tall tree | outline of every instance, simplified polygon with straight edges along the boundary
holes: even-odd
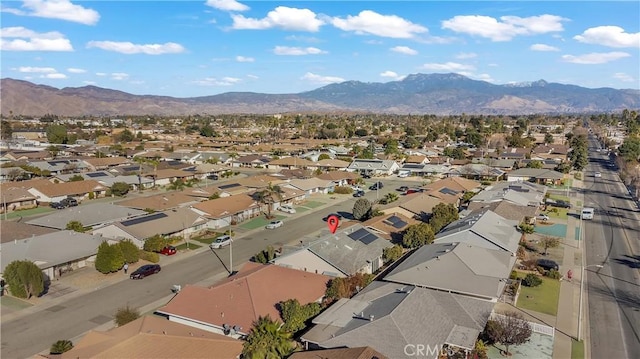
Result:
[[[54,144],[66,144],[68,140],[67,128],[62,125],[49,125],[46,129],[46,135],[49,143]]]
[[[509,347],[512,345],[519,345],[525,343],[530,338],[532,331],[529,323],[524,318],[522,314],[515,312],[508,312],[503,315],[497,317],[494,321],[495,324],[492,329],[488,334],[492,340],[505,346],[506,355],[509,356]]]
[[[40,295],[44,290],[44,278],[41,269],[34,263],[28,260],[17,260],[10,263],[6,266],[2,277],[5,279],[11,293],[13,295],[20,298],[29,298],[34,295]]]
[[[13,131],[12,126],[10,122],[4,120],[0,122],[0,138],[4,140],[8,140],[12,138],[12,135]]]
[[[278,185],[274,185],[270,182],[266,188],[256,193],[258,201],[259,201],[267,206],[267,218],[273,218],[271,213],[273,208],[274,203],[282,200],[283,191]]]
[[[418,223],[408,227],[405,231],[402,238],[402,242],[405,247],[410,248],[417,248],[422,246],[433,242],[435,238],[434,231],[430,225],[426,223]]]
[[[452,204],[439,203],[433,208],[431,217],[430,217],[429,222],[435,234],[438,232],[447,225],[455,221],[459,218],[458,209]]]
[[[84,233],[86,230],[80,221],[75,220],[71,220],[73,221],[68,222],[65,229],[68,230],[70,230],[81,233]]]
[[[364,198],[359,198],[354,204],[352,212],[354,219],[359,220],[365,220],[370,218],[372,209],[372,203],[368,199]]]
[[[242,353],[244,358],[251,359],[279,359],[287,357],[294,349],[294,344],[291,338],[291,334],[281,329],[281,323],[271,319],[268,314],[266,317],[261,316],[253,323],[253,327],[244,344]]]
[[[548,249],[551,248],[555,248],[559,246],[560,245],[560,241],[558,237],[552,236],[545,236],[541,238],[541,245],[542,245],[544,249],[544,253],[542,254],[547,255],[548,253]]]

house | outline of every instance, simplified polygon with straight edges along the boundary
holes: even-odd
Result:
[[[109,168],[131,164],[131,160],[124,157],[98,157],[96,158],[86,158],[82,160],[84,163],[88,171],[97,171],[111,169]]]
[[[19,186],[19,184],[14,182],[0,183],[0,198],[1,202],[0,213],[5,213],[23,209],[27,209],[37,207],[37,197],[24,188]]]
[[[129,208],[109,203],[92,203],[78,207],[72,207],[59,210],[49,214],[26,221],[26,223],[37,226],[61,230],[66,229],[67,224],[71,221],[77,221],[81,223],[84,228],[95,228],[116,222],[147,214],[145,211]]]
[[[421,187],[428,191],[439,191],[443,189],[447,189],[451,194],[463,194],[466,192],[474,192],[479,190],[481,185],[479,182],[460,177],[447,177],[449,178],[442,179],[423,186]]]
[[[429,344],[430,350],[429,357],[435,357],[440,350],[446,346],[463,351],[473,350],[478,335],[483,331],[494,305],[491,302],[450,292],[433,290],[390,282],[374,281],[351,299],[341,299],[312,320],[313,327],[302,336],[301,340],[310,348],[353,348],[369,346],[391,359],[405,359],[416,355],[416,346],[422,343],[423,349]]]
[[[366,347],[347,348],[327,349],[303,351],[295,352],[287,358],[289,359],[387,359],[389,358],[371,347],[365,346]]]
[[[2,273],[8,264],[16,260],[28,260],[35,263],[49,279],[57,278],[61,272],[84,267],[95,260],[98,247],[106,239],[99,235],[75,232],[70,230],[63,230],[22,239],[18,239],[0,244],[0,251],[2,255],[0,266]]]
[[[518,160],[510,159],[500,159],[488,157],[484,157],[482,158],[473,158],[472,161],[473,164],[482,164],[486,165],[490,167],[499,169],[503,171],[509,171],[513,170]]]
[[[9,167],[9,165],[6,167],[0,167],[0,182],[7,182],[16,181],[27,180],[33,177],[33,172],[27,171],[20,167],[16,166]]]
[[[505,200],[501,201],[491,202],[470,202],[466,210],[461,212],[460,213],[460,218],[465,217],[469,214],[481,210],[489,210],[506,219],[516,221],[519,223],[523,221],[527,218],[532,219],[538,214],[538,206],[531,206],[521,205]]]
[[[140,248],[142,248],[145,240],[156,235],[160,235],[166,238],[175,237],[188,238],[192,235],[203,231],[206,227],[206,219],[195,211],[188,208],[179,208],[177,209],[153,213],[109,224],[93,230],[93,233],[115,240],[129,239]]]
[[[412,217],[409,217],[397,212],[391,212],[381,216],[375,216],[364,222],[361,224],[368,230],[370,230],[378,236],[387,240],[392,240],[395,242],[401,242],[404,231],[410,226],[414,224],[420,223],[420,221],[416,220]]]
[[[520,232],[517,229],[518,221],[513,220],[509,220],[487,209],[483,209],[475,212],[446,226],[436,235],[434,243],[461,243],[494,250],[500,250],[507,251],[514,255],[517,251],[521,236]]]
[[[28,189],[28,192],[35,196],[38,202],[46,202],[44,203],[58,202],[67,197],[72,197],[79,201],[82,201],[86,199],[105,197],[108,188],[102,185],[98,182],[94,180],[86,180],[82,181],[57,183],[50,183],[46,184],[42,182],[31,182],[34,184]]]
[[[384,211],[384,213],[392,213],[396,212],[410,218],[414,218],[427,221],[435,206],[442,202],[439,198],[431,196],[425,192],[419,193],[410,194],[402,197],[396,207]]]
[[[272,159],[264,155],[254,154],[243,156],[231,161],[231,167],[242,167],[261,168],[265,167]]]
[[[70,182],[77,177],[81,177],[84,180],[95,180],[99,181],[101,179],[107,178],[114,177],[112,174],[106,171],[93,171],[91,172],[76,173],[58,174],[53,176],[54,181],[65,182]]]
[[[332,171],[326,172],[321,174],[317,176],[318,179],[332,181],[335,186],[346,186],[355,182],[356,179],[360,178],[360,176],[352,172],[340,171]]]
[[[449,177],[462,177],[470,179],[479,180],[486,180],[497,181],[501,180],[504,176],[506,172],[499,169],[491,167],[487,165],[478,163],[474,164],[472,163],[456,168],[452,168],[446,175]]]
[[[161,186],[168,185],[178,180],[185,182],[191,179],[195,179],[196,175],[194,172],[187,171],[176,169],[166,168],[168,169],[159,169],[153,172],[147,173],[142,176],[144,176],[153,179],[155,184]]]
[[[270,186],[275,186],[283,184],[285,181],[281,179],[274,177],[270,175],[255,175],[257,176],[252,176],[240,179],[235,182],[249,188],[258,190],[266,188]]]
[[[120,327],[116,327],[106,331],[91,330],[75,343],[71,350],[55,357],[62,359],[91,358],[145,358],[168,359],[178,358],[193,359],[211,357],[213,352],[216,359],[237,359],[241,356],[243,345],[241,341],[218,334],[184,325],[153,315],[146,315]]]
[[[283,157],[283,158],[272,160],[266,164],[265,168],[278,170],[283,169],[316,169],[316,163],[304,158],[292,157]]]
[[[507,181],[512,182],[517,182],[515,181],[524,182],[528,181],[543,184],[551,184],[560,185],[565,177],[563,173],[552,170],[545,169],[527,168],[522,168],[510,172],[507,176]]]
[[[390,175],[398,171],[400,167],[397,162],[391,160],[369,159],[355,159],[349,166],[346,171],[353,172],[358,172],[362,175],[376,175],[381,176]]]
[[[476,245],[459,242],[435,242],[419,248],[385,276],[383,280],[402,284],[415,286],[464,295],[489,301],[496,302],[503,292],[507,283],[505,279],[509,277],[517,257],[508,251],[491,249],[484,245]]]
[[[270,176],[279,180],[285,182],[292,179],[305,179],[309,178],[314,177],[314,171],[309,169],[283,169],[276,173],[271,173]]]
[[[423,155],[408,155],[404,162],[406,164],[415,164],[422,165],[430,163],[430,162],[427,156]]]
[[[523,206],[530,206],[536,208],[543,203],[547,192],[547,187],[542,185],[537,184],[530,182],[499,182],[491,186],[486,187],[485,189],[470,199],[470,203],[479,202],[488,203],[506,201]]]
[[[217,229],[239,223],[245,220],[259,216],[262,212],[261,205],[253,198],[247,194],[236,195],[209,200],[192,205],[192,209],[209,220],[206,226],[211,229]]]
[[[324,171],[345,171],[351,163],[342,160],[336,159],[324,159],[322,160],[321,160],[316,163],[316,167]]]
[[[527,148],[518,148],[512,147],[506,149],[499,154],[499,158],[504,159],[520,160],[523,159],[527,158],[527,156],[531,154],[531,149]]]
[[[313,194],[317,193],[321,193],[326,194],[334,190],[335,185],[333,181],[319,178],[310,178],[308,179],[297,179],[291,180],[286,184],[281,187],[287,187],[299,190],[305,192],[307,197]]]
[[[164,211],[177,208],[185,207],[199,203],[201,199],[188,194],[184,192],[179,192],[173,191],[149,196],[127,199],[117,202],[118,205],[142,210],[159,211]]]
[[[85,170],[86,164],[82,160],[76,159],[66,159],[62,160],[58,160],[42,161],[29,161],[27,165],[35,167],[43,171],[49,171],[53,175],[67,173],[81,172]]]
[[[19,222],[10,220],[2,220],[0,227],[0,242],[3,243],[37,236],[57,232],[57,230],[33,225],[27,224],[23,222]]]
[[[365,228],[360,224],[356,224],[333,234],[329,234],[298,249],[294,249],[275,258],[272,263],[276,265],[308,272],[323,274],[338,277],[344,277],[360,273],[375,273],[383,264],[382,257],[383,249],[394,245],[369,229]]]
[[[245,337],[250,331],[254,322],[261,316],[269,315],[272,319],[281,320],[278,304],[291,299],[296,299],[302,305],[321,301],[324,296],[330,277],[319,274],[300,271],[279,266],[247,262],[238,273],[210,287],[187,285],[165,306],[158,309],[155,313],[165,316],[171,321],[214,333],[224,334],[236,338]]]
[[[541,168],[544,169],[549,170],[553,170],[558,167],[558,165],[563,162],[561,161],[557,161],[553,159],[546,159],[539,157],[533,157],[530,159],[525,159],[520,161],[518,165],[521,168],[526,168],[529,164],[530,162],[534,161],[538,161],[542,165]]]

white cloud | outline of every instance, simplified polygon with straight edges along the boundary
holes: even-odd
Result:
[[[430,63],[424,64],[420,67],[423,69],[437,71],[445,71],[456,72],[461,73],[466,71],[475,70],[475,66],[463,64],[451,62],[447,62],[445,63]],[[468,74],[468,72],[465,73]]]
[[[287,39],[285,40],[312,43],[318,43],[323,42],[322,40],[316,37],[307,36],[291,35],[284,38]]]
[[[207,0],[206,5],[220,10],[227,11],[246,11],[251,8],[246,5],[242,4],[234,0]]]
[[[64,37],[61,33],[57,32],[38,33],[23,27],[8,27],[0,29],[0,49],[4,51],[73,51],[73,48],[69,40]]]
[[[317,32],[324,22],[318,18],[316,14],[310,10],[306,9],[301,9],[279,6],[274,10],[270,11],[264,19],[247,18],[238,14],[232,15],[233,23],[232,28],[240,30],[244,29],[255,30],[261,30],[273,28],[279,28],[285,30]]]
[[[386,78],[390,78],[394,80],[401,80],[407,76],[397,74],[396,72],[390,71],[385,71],[379,74],[382,77]]]
[[[411,22],[395,15],[382,15],[370,10],[365,10],[360,12],[357,16],[347,16],[345,19],[337,17],[333,18],[331,22],[334,26],[344,31],[351,31],[357,34],[369,34],[382,37],[397,38],[412,38],[421,33],[427,33],[428,29],[420,25]]]
[[[326,84],[343,82],[346,80],[344,79],[339,77],[327,76],[323,76],[311,73],[312,72],[307,72],[307,73],[299,79],[304,80],[306,80],[313,83],[320,84]]]
[[[475,78],[477,78],[476,79],[488,82],[495,82],[495,81],[490,75],[485,73],[486,74],[481,74],[470,76]]]
[[[22,73],[57,73],[56,69],[55,68],[47,67],[19,67],[17,70]]]
[[[86,73],[87,71],[83,69],[77,68],[69,68],[66,70],[70,73]]]
[[[151,55],[156,55],[174,53],[181,53],[185,51],[184,47],[179,44],[170,42],[162,44],[134,44],[130,42],[99,41],[98,41],[91,41],[87,43],[87,48],[99,48],[103,50],[116,52],[126,54],[137,54],[141,53]]]
[[[534,44],[530,46],[530,50],[534,51],[549,52],[556,51],[560,51],[560,49],[556,47],[544,44]]]
[[[129,78],[129,74],[125,73],[111,73],[111,79],[120,81],[121,80],[126,80]]]
[[[241,81],[241,79],[230,77],[226,77],[219,79],[212,77],[208,77],[201,80],[194,81],[193,83],[202,86],[230,86],[235,84]]]
[[[557,16],[544,14],[546,15],[535,16],[524,18],[513,16],[502,16],[499,20],[493,17],[478,15],[466,15],[456,16],[448,20],[442,21],[442,28],[451,30],[455,32],[488,38],[495,42],[502,41],[508,41],[519,35],[529,35],[563,31],[562,21],[567,21],[567,19]]]
[[[239,62],[254,62],[255,60],[254,58],[250,57],[240,56],[236,56],[236,61]]]
[[[592,53],[581,55],[576,56],[572,55],[563,55],[562,58],[563,61],[577,64],[601,64],[613,61],[630,56],[630,54],[623,52],[610,52],[606,53]]]
[[[67,77],[65,74],[61,73],[53,73],[49,74],[46,74],[40,77],[43,77],[41,78],[54,79],[66,79]]]
[[[417,55],[418,53],[417,51],[411,48],[404,46],[397,46],[392,48],[389,50],[396,52],[408,55]]]
[[[103,77],[108,75],[107,74],[102,72],[98,72],[94,74],[97,76]]]
[[[100,17],[99,13],[94,10],[85,8],[82,6],[73,4],[68,0],[24,0],[22,7],[27,9],[26,11],[21,9],[5,8],[1,11],[11,13],[15,15],[59,19],[89,25],[94,25],[99,21]]]
[[[82,83],[86,85],[91,85],[95,86],[97,83],[93,81],[83,81]]]
[[[249,78],[253,80],[255,80],[259,79],[259,77],[255,75],[251,74],[247,74],[249,75],[245,75]]]
[[[598,27],[590,28],[584,31],[582,35],[578,35],[573,37],[577,41],[590,44],[596,44],[615,48],[634,47],[640,47],[640,32],[636,33],[626,33],[623,28],[616,26],[600,26]]]
[[[615,73],[612,77],[619,80],[623,82],[635,82],[636,80],[631,76],[625,73]]]
[[[275,55],[288,55],[292,56],[309,55],[326,54],[327,52],[314,47],[308,47],[304,48],[298,47],[276,46],[273,51]]]
[[[455,56],[456,59],[467,59],[476,58],[477,56],[477,54],[475,53],[460,53]]]

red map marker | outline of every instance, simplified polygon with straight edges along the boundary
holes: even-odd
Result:
[[[337,216],[333,215],[332,215],[327,218],[327,225],[333,235],[335,233],[339,225],[339,219]]]

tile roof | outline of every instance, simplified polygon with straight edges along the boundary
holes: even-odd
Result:
[[[71,350],[56,357],[61,359],[92,358],[98,359],[127,358],[154,359],[195,358],[237,359],[242,352],[243,342],[224,336],[170,321],[162,317],[147,315],[125,325],[104,332],[96,331],[91,331],[79,340]]]
[[[220,218],[239,213],[252,208],[259,208],[259,203],[250,196],[246,194],[239,194],[231,196],[219,198],[198,203],[193,205],[194,208],[207,214],[208,217],[215,218]]]
[[[160,313],[221,327],[225,324],[241,327],[240,333],[249,333],[254,321],[260,316],[270,315],[271,318],[280,319],[280,314],[277,308],[277,303],[291,299],[297,299],[301,305],[317,301],[323,297],[330,277],[318,274],[296,270],[274,265],[264,265],[257,263],[247,262],[237,274],[222,281],[210,287],[203,287],[187,285],[165,306],[157,310]]]

